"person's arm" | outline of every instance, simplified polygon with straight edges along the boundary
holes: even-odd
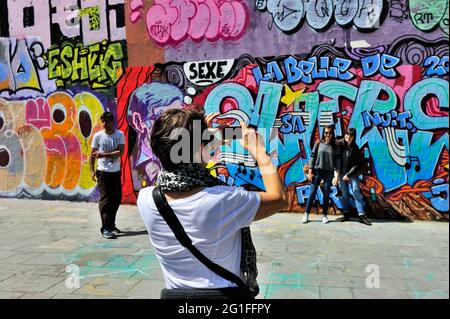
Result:
[[[333,184],[336,185],[338,184],[340,177],[342,166],[342,148],[341,144],[339,145],[334,147],[335,157],[334,162],[335,160],[335,166],[334,168],[335,170]]]
[[[310,160],[308,162],[308,166],[309,170],[312,170],[314,167],[316,163],[317,157],[318,149],[320,142],[316,142],[313,148],[311,153]]]
[[[355,165],[344,175],[350,177],[357,173],[358,167],[359,165]]]
[[[95,170],[95,161],[97,157],[98,152],[98,148],[94,148],[93,146],[89,160],[90,165],[90,169],[91,177],[94,181],[97,181]]]
[[[97,154],[97,158],[105,158],[103,157],[112,158],[118,158],[122,156],[124,152],[125,146],[125,139],[123,133],[120,131],[118,131],[119,140],[117,149],[111,152],[107,152],[99,153]]]
[[[117,147],[119,148],[115,151],[109,152],[103,152],[105,153],[98,152],[97,154],[97,158],[106,158],[104,157],[115,158],[123,156],[124,150],[125,145],[123,144],[121,144]]]
[[[312,181],[313,175],[313,170],[316,163],[318,150],[320,143],[321,142],[316,142],[311,153],[311,156],[309,161],[308,162],[308,172],[307,179],[310,181]]]
[[[338,145],[340,146],[335,147],[336,152],[335,159],[335,164],[337,173],[340,174],[340,173],[342,169],[343,163],[342,164],[343,157],[342,159],[343,150],[342,145]]]
[[[287,195],[284,189],[284,186],[278,174],[277,170],[266,151],[264,143],[253,128],[248,128],[245,123],[241,122],[242,132],[242,138],[240,141],[244,148],[248,150],[255,159],[261,171],[263,181],[266,191],[259,193],[261,199],[260,204],[255,216],[254,221],[257,221],[268,217],[288,207]]]

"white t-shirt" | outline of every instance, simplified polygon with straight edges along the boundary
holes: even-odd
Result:
[[[92,148],[98,149],[100,152],[104,152],[109,153],[118,150],[118,145],[125,145],[125,140],[124,135],[121,131],[116,129],[114,133],[110,135],[103,130],[96,133],[93,138],[92,144]],[[99,171],[108,172],[115,172],[120,171],[120,157],[112,158],[110,157],[98,158],[97,168]]]
[[[212,261],[232,272],[240,277],[241,241],[240,228],[250,226],[260,205],[260,195],[256,192],[247,191],[241,188],[226,186],[208,187],[191,196],[181,199],[170,200],[169,203],[196,248]],[[155,249],[157,258],[159,259],[166,284],[166,288],[217,288],[232,287],[237,286],[211,271],[181,245],[157,209],[152,197],[153,186],[140,190],[137,202],[138,209],[148,231],[151,243]]]

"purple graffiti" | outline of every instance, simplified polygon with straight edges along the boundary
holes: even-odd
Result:
[[[137,134],[137,141],[132,156],[132,166],[137,172],[138,176],[134,178],[135,187],[139,189],[148,185],[153,185],[156,180],[157,174],[161,167],[159,160],[153,154],[150,144],[150,133],[154,122],[159,115],[165,110],[171,108],[178,108],[182,107],[183,101],[183,96],[179,89],[172,85],[164,83],[154,82],[139,86],[130,96],[127,111],[127,120],[130,126]]]

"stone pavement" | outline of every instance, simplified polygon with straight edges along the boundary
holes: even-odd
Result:
[[[447,222],[419,222],[377,221],[370,227],[354,222],[341,224],[336,221],[324,226],[320,221],[320,216],[313,216],[314,221],[306,225],[300,224],[301,214],[278,214],[268,219],[254,223],[252,229],[255,244],[258,254],[259,279],[261,292],[258,298],[284,298],[288,299],[321,298],[449,298],[449,227]],[[123,205],[118,210],[117,226],[126,233],[115,240],[102,239],[99,232],[100,219],[96,203],[7,199],[0,199],[0,298],[159,298],[160,290],[164,284],[160,268],[142,222],[135,206]]]

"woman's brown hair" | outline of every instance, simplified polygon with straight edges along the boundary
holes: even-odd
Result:
[[[204,131],[207,130],[207,126],[205,122],[203,113],[194,110],[180,109],[169,109],[162,113],[160,117],[154,122],[151,134],[151,147],[153,152],[159,159],[164,169],[169,169],[174,168],[180,163],[174,163],[171,158],[171,153],[172,147],[180,141],[181,137],[177,132],[184,129],[189,133],[190,152],[189,157],[190,163],[192,163],[194,155],[198,152],[198,149],[193,149],[195,145],[201,145],[202,141],[194,143],[194,138],[202,137]],[[200,128],[200,132],[194,132],[194,122],[199,120]],[[174,139],[174,135],[179,137]]]

